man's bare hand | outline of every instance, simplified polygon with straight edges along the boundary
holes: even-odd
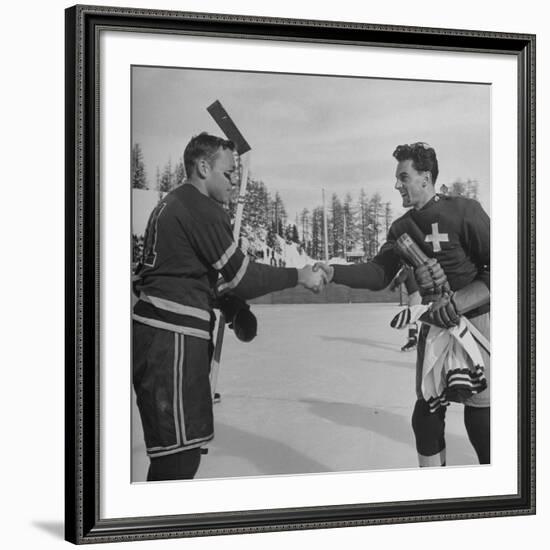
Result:
[[[331,282],[333,278],[334,274],[334,268],[328,264],[323,262],[316,262],[313,267],[313,271],[317,271],[319,270],[323,271],[325,275],[325,279],[327,284]]]
[[[320,269],[315,270],[313,266],[309,265],[298,270],[298,283],[315,293],[319,293],[324,287],[327,282],[327,279],[324,271]]]

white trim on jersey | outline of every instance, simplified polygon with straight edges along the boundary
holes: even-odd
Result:
[[[242,264],[239,270],[235,276],[231,281],[220,284],[217,291],[221,292],[235,288],[239,284],[243,277],[245,273],[249,263],[249,258],[246,256],[244,259]]]
[[[217,262],[211,265],[215,270],[220,271],[227,263],[237,249],[237,243],[233,242],[228,248],[222,255]]]
[[[156,452],[149,452],[149,449],[147,449],[148,456],[154,458],[174,454],[185,451],[204,446],[207,442],[213,439],[213,434],[205,437],[195,443],[188,445],[183,446],[179,446],[170,450],[170,449],[164,451]]]
[[[190,306],[183,305],[176,302],[153,296],[147,295],[141,292],[139,298],[141,300],[150,303],[159,309],[179,314],[191,316],[206,321],[210,321],[210,314],[208,311]]]
[[[171,331],[176,333],[183,334],[200,338],[210,340],[210,336],[209,332],[194,328],[177,325],[154,319],[143,317],[134,313],[131,318],[146,325]]]

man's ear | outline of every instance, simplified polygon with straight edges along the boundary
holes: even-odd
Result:
[[[424,181],[425,185],[428,184],[432,184],[432,176],[430,171],[426,171],[425,173],[424,171]]]
[[[206,158],[201,158],[196,161],[195,167],[197,174],[201,179],[205,179],[207,178],[210,171],[210,166]]]

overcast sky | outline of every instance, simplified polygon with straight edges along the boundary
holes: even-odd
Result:
[[[395,216],[403,213],[400,198],[394,188],[396,163],[391,154],[398,144],[425,141],[435,148],[439,161],[440,173],[436,186],[459,179],[479,180],[481,202],[489,211],[490,157],[490,89],[489,85],[323,76],[312,76],[169,68],[133,67],[132,140],[141,145],[149,181],[153,184],[157,166],[161,169],[170,158],[173,164],[179,160],[189,139],[202,131],[222,135],[220,130],[205,108],[216,100],[220,100],[251,146],[251,174],[265,182],[271,192],[279,191],[286,205],[290,221],[294,220],[295,213],[321,204],[321,189],[325,188],[328,197],[335,191],[342,199],[349,190],[355,201],[362,186],[369,196],[378,190],[384,202],[391,201]]]

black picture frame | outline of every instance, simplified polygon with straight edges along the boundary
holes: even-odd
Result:
[[[318,21],[88,6],[74,6],[66,10],[66,348],[66,472],[65,507],[66,539],[76,544],[273,531],[535,514],[535,35]],[[98,114],[97,83],[99,64],[97,44],[100,29],[115,28],[130,32],[180,33],[227,37],[375,46],[391,48],[413,48],[514,55],[518,61],[518,249],[518,363],[521,367],[518,377],[518,493],[498,496],[373,504],[325,505],[303,508],[106,519],[99,518],[99,306],[98,287],[99,253]]]

